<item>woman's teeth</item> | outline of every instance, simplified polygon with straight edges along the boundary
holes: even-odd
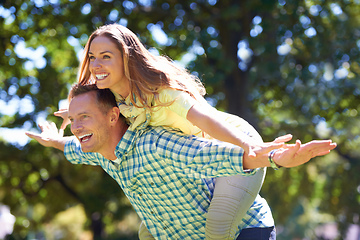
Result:
[[[109,75],[107,74],[96,74],[96,78],[99,80],[101,80],[107,77]]]

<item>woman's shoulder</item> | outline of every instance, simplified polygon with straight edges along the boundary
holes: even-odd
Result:
[[[186,98],[191,97],[190,94],[184,91],[176,89],[170,88],[164,88],[166,89],[161,89],[159,92],[159,98],[161,102],[167,102],[175,100],[179,98]]]

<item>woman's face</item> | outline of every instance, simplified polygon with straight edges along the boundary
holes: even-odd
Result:
[[[128,96],[130,92],[129,80],[127,78],[124,73],[124,67],[122,55],[116,44],[111,41],[108,37],[100,35],[94,38],[91,43],[89,49],[88,56],[90,61],[89,68],[92,76],[96,81],[96,85],[101,89],[105,88],[109,88],[113,91],[118,93],[124,98]]]

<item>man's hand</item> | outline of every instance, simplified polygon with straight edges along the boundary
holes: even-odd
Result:
[[[273,159],[276,164],[283,167],[289,168],[298,166],[303,164],[307,162],[312,158],[319,156],[322,156],[327,154],[338,145],[330,140],[316,140],[309,142],[305,144],[301,144],[301,140],[297,140],[295,144],[289,144],[284,148],[280,149],[274,153]]]
[[[63,129],[58,130],[55,124],[55,123],[44,122],[44,123],[38,125],[42,132],[39,134],[26,131],[28,132],[24,133],[29,137],[34,139],[40,143],[42,145],[46,147],[53,147],[63,151],[67,138],[68,137],[63,137]]]
[[[338,145],[330,140],[316,140],[309,142],[305,144],[301,144],[300,140],[297,140],[295,144],[285,144],[280,148],[277,149],[272,158],[276,165],[283,167],[289,168],[298,166],[303,164],[307,162],[312,158],[319,156],[322,156],[327,154]],[[246,154],[244,154],[243,159],[243,165],[245,169],[253,169],[261,167],[270,167],[269,158],[269,153],[264,152],[261,154],[258,152],[255,157],[250,157]]]

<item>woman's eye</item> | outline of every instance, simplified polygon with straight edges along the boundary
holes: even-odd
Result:
[[[89,56],[90,61],[91,60],[94,60],[96,58],[93,56]]]
[[[104,55],[103,58],[105,59],[109,59],[111,57],[108,55]]]

